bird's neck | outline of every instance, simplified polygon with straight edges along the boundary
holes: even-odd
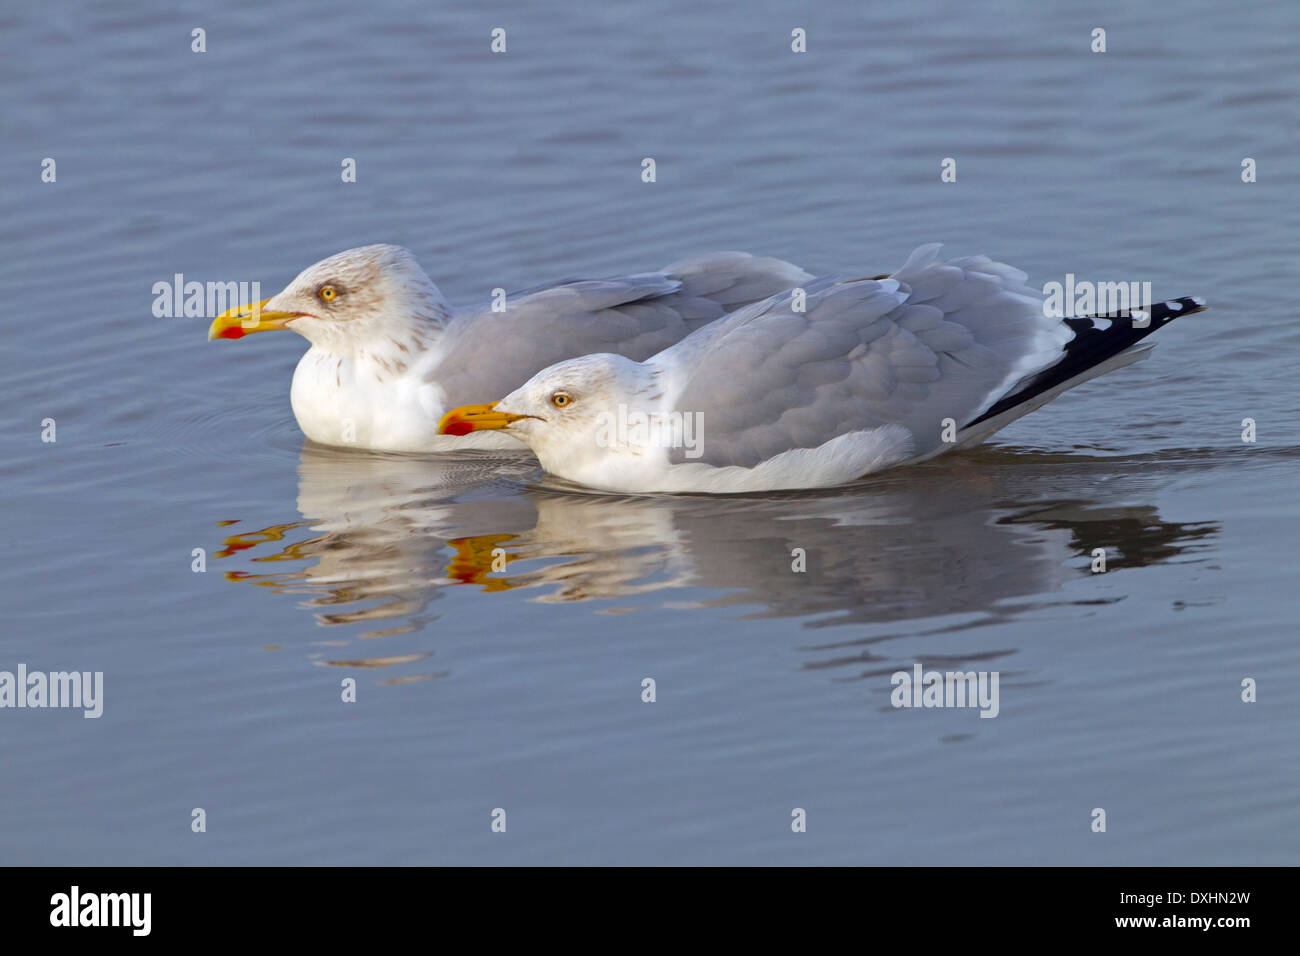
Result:
[[[356,366],[360,370],[372,369],[378,372],[390,372],[411,367],[432,350],[443,334],[442,322],[420,314],[408,314],[400,316],[385,315],[382,322],[365,323],[334,330],[327,336],[312,336],[313,350]]]

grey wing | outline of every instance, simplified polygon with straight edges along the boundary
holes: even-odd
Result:
[[[1024,286],[1025,274],[981,256],[937,261],[938,244],[918,248],[902,269],[886,280],[817,280],[806,285],[805,311],[796,311],[796,296],[788,291],[717,322],[651,360],[668,378],[674,411],[703,414],[702,463],[751,467],[787,450],[817,447],[839,436],[892,426],[907,428],[909,456],[924,454],[940,446],[946,418],[960,426],[985,410],[1019,381],[1056,361],[1072,333],[1064,323],[1044,316],[1041,293]],[[684,449],[674,449],[673,461],[686,461]]]
[[[737,308],[796,285],[809,275],[791,263],[728,251],[683,260],[659,272],[593,280],[565,279],[507,295],[505,312],[493,312],[489,306],[459,312],[445,331],[446,343],[427,377],[441,388],[447,406],[496,400],[513,390],[538,371],[558,361],[592,353],[615,353],[640,362]]]
[[[769,257],[758,257],[742,252],[731,251],[712,253],[676,261],[660,271],[682,282],[681,293],[684,297],[714,301],[727,313],[797,286],[814,278],[812,274],[789,262]]]

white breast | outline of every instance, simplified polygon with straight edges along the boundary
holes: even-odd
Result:
[[[342,358],[313,346],[299,361],[291,385],[291,405],[300,429],[307,437],[322,444],[382,451],[425,452],[475,448],[523,449],[521,442],[498,432],[476,433],[462,437],[437,435],[437,425],[444,411],[440,390],[415,374],[395,375],[350,358]]]

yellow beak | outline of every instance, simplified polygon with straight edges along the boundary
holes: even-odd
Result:
[[[288,321],[300,317],[301,313],[294,313],[275,311],[263,311],[263,307],[271,300],[267,299],[249,306],[238,307],[230,309],[215,318],[209,327],[208,341],[216,338],[237,339],[247,334],[284,328]]]
[[[535,417],[494,411],[496,403],[460,406],[446,413],[440,421],[438,430],[440,434],[460,436],[479,430],[499,430],[507,428],[510,424],[521,419]]]

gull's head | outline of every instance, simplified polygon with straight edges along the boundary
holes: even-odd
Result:
[[[458,407],[444,415],[438,426],[440,434],[461,435],[484,430],[504,430],[530,446],[548,472],[590,484],[599,484],[590,478],[593,469],[606,468],[618,457],[639,457],[645,450],[626,440],[618,425],[637,415],[657,412],[662,396],[657,374],[651,367],[613,354],[593,354],[557,363],[537,373],[522,386],[496,403]]]
[[[250,333],[287,328],[326,350],[346,355],[388,336],[395,344],[436,332],[450,313],[444,298],[407,249],[394,245],[378,244],[349,249],[309,266],[278,294],[255,305],[232,309],[215,318],[210,327],[208,338],[240,338]]]

